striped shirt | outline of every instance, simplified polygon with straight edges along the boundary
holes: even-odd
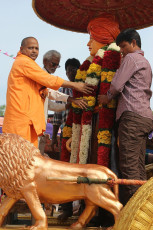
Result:
[[[142,50],[138,50],[133,53],[130,53],[125,56],[120,67],[117,71],[112,80],[110,88],[107,93],[109,99],[111,99],[117,96],[118,94],[118,103],[116,115],[116,119],[118,120],[124,111],[130,111],[138,114],[143,117],[149,118],[153,120],[153,114],[150,107],[150,99],[152,95],[151,87],[152,79],[152,72],[151,67],[149,63],[144,57],[144,53]]]

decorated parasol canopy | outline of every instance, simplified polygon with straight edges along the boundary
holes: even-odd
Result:
[[[132,28],[139,29],[147,27],[153,25],[153,0],[93,0],[32,0],[33,9],[38,16],[43,20],[50,24],[60,28],[72,31],[79,32],[87,33],[87,26],[90,20],[97,17],[101,16],[106,13],[109,14],[114,15],[120,26],[121,31],[126,28]]]

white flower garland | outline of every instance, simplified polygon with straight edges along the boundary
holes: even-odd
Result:
[[[86,83],[94,86],[98,85],[99,81],[99,79],[95,78],[88,77],[88,79],[87,77],[85,83],[86,81]]]
[[[77,156],[79,149],[79,143],[80,137],[81,125],[79,124],[74,124],[73,122],[72,129],[72,139],[73,141],[71,143],[71,150],[70,163],[77,163]]]
[[[87,58],[85,59],[87,60],[91,63],[92,63],[94,56],[90,56]]]
[[[113,50],[119,52],[120,52],[120,47],[115,44],[117,43],[114,42],[112,43],[108,46],[107,50]]]
[[[90,136],[91,138],[92,126],[90,125],[83,125],[82,130],[81,141],[80,145],[79,160],[79,164],[86,164],[87,162],[88,154],[89,144]]]
[[[101,58],[105,57],[104,56],[104,54],[105,50],[101,48],[102,49],[99,49],[95,56],[99,56]]]

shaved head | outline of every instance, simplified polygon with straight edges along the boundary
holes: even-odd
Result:
[[[21,43],[20,52],[25,55],[29,57],[34,60],[36,59],[39,53],[39,45],[37,39],[33,37],[26,37],[28,38],[24,38]]]
[[[32,37],[27,37],[23,39],[21,43],[21,46],[25,46],[26,45],[28,40],[30,39],[34,39],[38,42],[36,38]]]

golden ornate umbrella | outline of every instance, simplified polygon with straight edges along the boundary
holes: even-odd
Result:
[[[144,28],[153,25],[153,0],[93,0],[33,0],[32,2],[33,8],[36,14],[43,20],[57,27],[71,31],[87,33],[87,26],[88,22],[92,19],[100,16],[104,14],[104,13],[108,13],[115,16],[120,26],[120,30],[131,27],[137,29]]]

